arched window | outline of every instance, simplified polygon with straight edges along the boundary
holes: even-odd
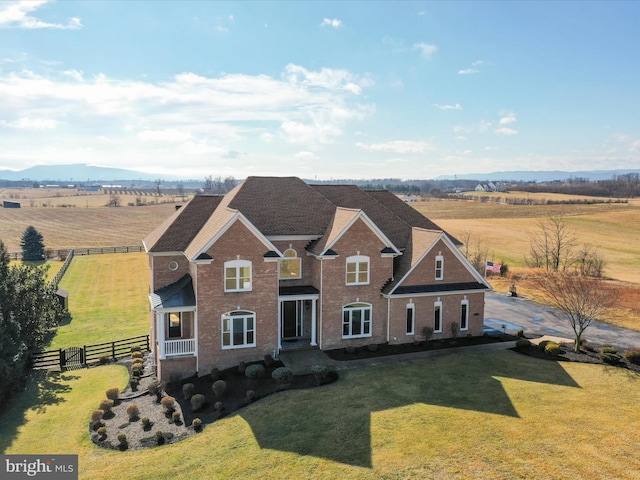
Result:
[[[252,289],[251,274],[251,262],[244,260],[237,260],[233,261],[225,262],[224,266],[225,274],[225,286],[224,288],[225,292],[250,291]]]
[[[369,284],[369,256],[356,255],[356,256],[347,257],[346,262],[346,285],[362,285]]]
[[[255,330],[255,313],[247,311],[232,311],[222,315],[222,349],[235,348],[253,347],[256,345]]]
[[[280,279],[296,279],[301,278],[301,259],[297,257],[297,253],[294,249],[290,248],[283,253],[285,258],[280,260],[279,265],[279,275]]]
[[[349,338],[366,337],[371,336],[372,305],[364,303],[353,303],[343,307],[343,327],[342,338]]]

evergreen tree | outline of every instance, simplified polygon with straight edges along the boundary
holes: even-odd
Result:
[[[21,238],[22,258],[23,261],[37,261],[44,260],[45,257],[44,252],[45,249],[42,234],[37,231],[33,226],[28,226]]]
[[[55,294],[55,288],[47,282],[46,275],[48,267],[44,268],[28,264],[9,267],[9,256],[4,244],[0,240],[0,407],[5,398],[21,387],[29,361],[29,355],[41,348],[46,340],[47,333],[58,325],[64,314],[63,309]]]

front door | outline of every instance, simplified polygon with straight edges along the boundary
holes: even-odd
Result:
[[[296,300],[292,301],[282,301],[282,339],[296,339],[303,336],[302,307],[302,300]]]

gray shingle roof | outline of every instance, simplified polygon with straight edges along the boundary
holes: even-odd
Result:
[[[152,309],[163,308],[196,307],[196,303],[192,279],[190,275],[186,274],[177,281],[154,292],[149,295]]]

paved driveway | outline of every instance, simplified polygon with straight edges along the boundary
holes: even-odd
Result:
[[[520,297],[514,298],[499,293],[487,293],[485,308],[485,330],[493,330],[514,334],[520,328],[526,333],[557,336],[573,339],[575,335],[567,320],[563,319],[562,315],[549,308]],[[597,322],[593,322],[586,330],[583,335],[583,339],[598,344],[610,344],[621,348],[640,347],[640,332],[612,326]]]

